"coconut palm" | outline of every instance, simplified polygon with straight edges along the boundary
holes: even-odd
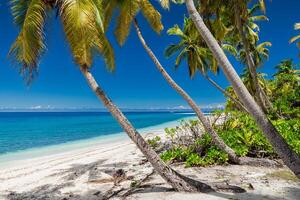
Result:
[[[193,1],[194,0],[186,0],[186,6],[189,14],[191,18],[195,24],[200,34],[212,52],[214,56],[220,65],[225,75],[232,85],[234,90],[239,98],[243,103],[247,109],[261,129],[266,137],[273,147],[277,154],[281,157],[284,162],[294,173],[300,179],[300,157],[292,150],[267,117],[252,97],[240,78],[226,56],[224,52],[210,31],[205,24],[202,18],[198,12]]]
[[[273,45],[269,42],[264,42],[256,45],[251,45],[251,50],[253,58],[253,62],[255,63],[255,66],[261,66],[264,62],[266,60],[269,58],[269,49],[266,47],[269,47]],[[244,48],[241,48],[238,53],[239,54],[239,58],[243,63],[247,62],[246,59],[246,53]]]
[[[227,92],[213,80],[208,76],[208,70],[216,74],[218,70],[218,65],[211,52],[205,43],[201,38],[192,21],[188,18],[184,18],[184,23],[183,30],[177,25],[171,28],[167,31],[169,35],[174,35],[179,37],[180,41],[176,44],[172,44],[166,49],[165,54],[166,58],[176,54],[178,55],[176,59],[175,65],[176,69],[184,59],[187,61],[190,77],[194,76],[197,69],[209,82],[226,96],[236,103],[238,107],[246,111],[246,108],[242,105],[243,104]],[[234,49],[234,47],[229,47],[228,44],[224,44],[224,48],[229,49]]]
[[[178,92],[186,101],[195,112],[197,116],[202,123],[205,129],[212,137],[214,142],[217,146],[228,154],[230,160],[235,163],[239,163],[240,159],[231,148],[224,143],[224,142],[214,130],[212,126],[196,103],[193,100],[172,78],[167,72],[161,64],[153,52],[147,44],[143,36],[136,17],[139,11],[141,11],[143,15],[149,23],[154,31],[159,33],[163,28],[161,21],[161,17],[160,13],[156,10],[148,0],[126,0],[122,1],[116,0],[104,0],[104,5],[106,12],[106,23],[108,23],[112,17],[115,9],[119,11],[116,24],[115,35],[119,44],[123,45],[126,39],[129,34],[131,24],[133,23],[137,33],[139,40],[159,71],[172,88]]]
[[[267,96],[259,85],[256,70],[257,66],[255,64],[253,56],[251,50],[251,45],[256,43],[252,41],[258,41],[258,36],[253,29],[258,30],[258,26],[253,22],[256,20],[264,20],[266,19],[264,15],[258,16],[253,16],[253,15],[257,8],[261,7],[261,9],[265,9],[264,2],[260,6],[256,5],[251,9],[247,9],[247,6],[250,1],[238,0],[238,2],[234,2],[233,8],[234,10],[234,16],[235,22],[239,36],[241,39],[241,43],[243,46],[247,63],[255,88],[255,96],[258,103],[267,114],[269,108],[272,109],[272,105]]]
[[[33,76],[37,70],[39,60],[45,49],[45,32],[44,30],[45,22],[49,17],[51,11],[56,11],[63,27],[66,38],[71,50],[74,60],[79,67],[90,87],[99,99],[110,112],[131,139],[137,146],[154,168],[175,190],[182,191],[196,191],[197,187],[191,183],[191,180],[176,172],[164,163],[156,153],[147,143],[118,108],[105,93],[101,87],[90,72],[94,54],[98,54],[102,55],[110,71],[114,70],[114,57],[112,48],[106,38],[103,29],[102,4],[101,0],[65,0],[61,1],[51,0],[30,0],[26,1],[20,0],[12,0],[12,11],[15,21],[20,27],[20,32],[10,51],[10,55],[18,62],[22,65],[21,70],[22,74],[29,77],[28,81],[32,80]],[[210,188],[204,184],[200,184],[201,189]]]

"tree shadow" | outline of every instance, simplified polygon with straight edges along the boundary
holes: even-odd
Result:
[[[101,200],[106,198],[105,194],[98,190],[90,190],[85,193],[81,195],[70,193],[63,193],[60,191],[62,188],[72,186],[72,183],[66,183],[58,185],[53,185],[47,184],[33,189],[33,190],[21,193],[11,192],[5,197],[5,199],[12,200],[97,200]],[[256,200],[260,199],[269,200],[277,200],[282,199],[282,197],[278,197],[271,195],[265,195],[248,192],[242,193],[228,193],[216,191],[214,192],[208,192],[204,194],[221,198],[228,199],[239,199]],[[158,193],[175,193],[174,189],[170,188],[170,187],[159,184],[145,184],[130,193],[130,196],[135,194]],[[286,187],[287,194],[286,199],[294,200],[295,199],[299,199],[300,189],[292,187]],[[185,193],[182,195],[189,195],[189,193]],[[115,197],[121,197],[120,195]],[[196,192],[192,194],[197,194]]]

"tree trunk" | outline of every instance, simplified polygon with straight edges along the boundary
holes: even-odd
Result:
[[[158,174],[172,186],[175,190],[180,191],[188,191],[192,192],[200,190],[201,191],[206,191],[211,189],[209,186],[203,183],[195,181],[184,176],[178,173],[171,168],[163,162],[157,154],[148,144],[144,139],[131,124],[128,120],[113,102],[108,98],[104,92],[97,83],[92,75],[85,66],[81,66],[81,71],[88,83],[90,87],[96,95],[103,103],[105,107],[109,110],[112,115],[118,122],[123,129],[144,155],[151,164]]]
[[[251,55],[249,44],[244,32],[239,9],[236,4],[234,9],[235,11],[235,17],[239,34],[242,41],[242,45],[244,46],[247,63],[248,68],[250,73],[251,78],[252,78],[255,90],[255,95],[257,102],[266,114],[267,112],[268,114],[268,108],[272,108],[272,105],[264,91],[262,89],[260,85],[258,80],[258,76],[256,71],[256,67],[253,59]]]
[[[248,112],[244,105],[238,100],[235,98],[220,86],[213,80],[208,76],[206,75],[204,75],[205,78],[220,91],[226,96],[231,99],[234,103],[236,103],[238,107],[242,110],[246,112]]]
[[[190,16],[194,22],[200,34],[214,55],[228,80],[230,81],[235,91],[239,98],[252,116],[263,132],[266,137],[273,147],[276,152],[281,158],[284,162],[295,174],[300,179],[300,158],[289,146],[284,139],[279,133],[260,108],[250,94],[240,78],[229,61],[225,54],[209,30],[206,26],[200,15],[197,11],[194,4],[193,0],[186,0],[186,5]]]
[[[170,85],[173,88],[183,97],[194,111],[199,119],[202,123],[205,129],[211,136],[214,142],[219,148],[227,153],[229,157],[230,161],[234,162],[235,163],[239,163],[239,158],[231,148],[224,143],[224,142],[214,130],[212,126],[200,109],[190,96],[173,80],[160,63],[152,51],[146,43],[143,37],[139,27],[136,18],[134,22],[134,23],[138,37],[139,37],[140,41],[148,54],[153,61],[157,68],[161,73],[166,80]]]

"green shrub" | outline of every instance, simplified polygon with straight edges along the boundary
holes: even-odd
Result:
[[[274,122],[274,124],[278,130],[287,142],[299,156],[300,154],[300,119],[293,119],[289,120],[278,120]]]
[[[157,149],[155,148],[159,147],[161,139],[162,138],[158,136],[154,136],[156,137],[147,140],[147,142],[153,149]]]
[[[258,127],[253,119],[248,114],[236,111],[228,113],[228,118],[222,125],[216,125],[215,129],[216,131],[228,146],[229,146],[235,151],[238,156],[263,157],[276,158],[277,156],[272,147]],[[169,150],[167,150],[161,154],[161,158],[165,161],[184,162],[186,167],[201,166],[205,166],[219,164],[225,164],[228,160],[228,155],[213,144],[211,136],[205,132],[199,139],[195,139],[193,143],[187,141],[185,145],[178,145],[178,139],[176,129],[167,129],[166,133],[172,140],[172,144]],[[296,153],[300,155],[300,122],[299,117],[295,119],[281,119],[272,121],[279,132]],[[196,121],[195,123],[189,123],[189,126],[196,125]],[[185,144],[184,142],[180,144]]]

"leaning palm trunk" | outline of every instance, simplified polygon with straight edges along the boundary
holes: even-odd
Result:
[[[250,73],[251,78],[252,78],[255,90],[255,95],[257,102],[266,114],[267,112],[268,114],[268,108],[272,109],[272,105],[267,96],[261,87],[258,80],[258,76],[256,71],[256,67],[255,65],[249,49],[249,44],[246,38],[244,33],[239,9],[238,8],[236,4],[235,9],[235,15],[237,26],[239,32],[240,38],[241,36],[243,46],[244,46],[247,63],[248,68]]]
[[[150,57],[153,61],[157,68],[161,73],[166,80],[170,85],[173,88],[184,98],[194,111],[199,119],[202,123],[205,129],[211,136],[214,142],[221,150],[225,151],[228,155],[230,160],[235,163],[240,163],[240,159],[239,158],[231,148],[224,143],[224,142],[214,130],[212,126],[200,109],[190,96],[173,80],[160,63],[152,51],[146,43],[143,37],[139,27],[136,19],[135,18],[134,23],[138,37],[139,37],[140,41]]]
[[[226,96],[232,100],[237,106],[240,109],[246,112],[248,112],[244,105],[238,100],[235,98],[230,94],[226,91],[213,80],[208,76],[206,75],[204,75],[205,78],[220,91]]]
[[[144,139],[131,124],[128,120],[113,102],[108,98],[104,92],[100,87],[92,75],[85,66],[81,66],[81,71],[88,83],[90,87],[94,92],[98,98],[102,101],[105,107],[109,110],[112,115],[118,122],[131,139],[137,146],[151,164],[158,174],[160,174],[162,178],[166,180],[175,190],[180,191],[195,191],[199,190],[202,191],[206,191],[211,188],[207,185],[201,182],[197,182],[182,175],[178,173],[171,168],[163,162],[157,154],[147,143]]]
[[[276,152],[281,158],[284,162],[295,174],[300,179],[300,158],[289,146],[273,125],[269,120],[250,94],[231,64],[223,51],[216,40],[213,36],[210,31],[206,26],[203,20],[200,15],[197,11],[194,4],[193,0],[186,0],[186,5],[190,16],[194,22],[200,34],[205,41],[208,46],[217,60],[223,70],[225,75],[232,85],[236,93],[254,119],[261,129],[266,137],[273,147]]]

